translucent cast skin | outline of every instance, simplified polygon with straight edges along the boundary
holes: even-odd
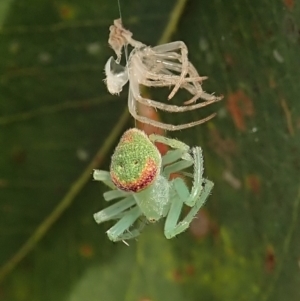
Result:
[[[214,113],[203,119],[183,124],[176,125],[160,122],[146,117],[139,114],[137,103],[165,111],[177,113],[190,111],[204,107],[221,100],[224,96],[217,96],[205,92],[202,88],[202,81],[208,78],[205,76],[200,76],[192,63],[188,60],[188,49],[184,42],[177,41],[152,47],[146,45],[132,38],[132,33],[123,27],[120,19],[116,19],[110,29],[109,44],[115,52],[117,56],[116,60],[112,57],[109,58],[105,66],[105,71],[106,77],[105,81],[108,89],[111,94],[119,94],[122,90],[124,85],[129,81],[128,109],[131,115],[140,122],[164,129],[170,131],[174,131],[192,127],[203,123],[213,118],[216,114]],[[184,105],[178,106],[165,103],[146,98],[141,95],[141,86],[152,87],[173,87],[168,97],[169,101],[173,98],[179,89],[185,89],[192,97],[184,102]],[[133,47],[125,67],[120,64],[122,54],[121,49],[129,45]],[[200,103],[196,103],[200,99],[205,100]]]
[[[165,236],[169,239],[174,237],[187,229],[193,219],[208,197],[214,185],[211,181],[203,178],[203,162],[202,151],[200,147],[191,148],[180,141],[153,134],[148,137],[143,131],[136,129],[129,129],[122,137],[112,157],[110,171],[95,170],[93,175],[95,180],[101,181],[112,189],[102,195],[106,201],[121,199],[114,204],[94,214],[95,222],[100,223],[111,220],[117,220],[116,224],[106,232],[109,238],[113,242],[131,239],[139,236],[146,221],[155,222],[166,216],[164,231]],[[194,178],[191,191],[181,176],[170,180],[170,173],[180,174]],[[155,146],[154,142],[159,142],[173,148],[162,157]],[[178,222],[184,204],[190,207],[190,211],[182,220]],[[185,168],[194,166],[194,174],[184,173]]]

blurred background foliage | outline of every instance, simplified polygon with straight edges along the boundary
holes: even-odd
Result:
[[[136,39],[155,46],[169,27],[172,40],[183,40],[189,48],[189,57],[202,75],[209,75],[209,80],[204,83],[204,90],[226,95],[221,103],[187,115],[165,114],[161,117],[165,122],[180,123],[192,118],[199,119],[216,110],[218,117],[202,126],[169,134],[191,145],[201,145],[204,151],[206,176],[215,182],[215,188],[206,205],[187,232],[170,241],[163,238],[162,223],[149,226],[137,241],[131,241],[129,246],[111,243],[104,234],[111,224],[97,225],[91,215],[105,205],[101,194],[107,189],[90,177],[92,168],[108,169],[111,153],[123,131],[134,124],[126,112],[127,89],[119,97],[109,95],[102,81],[104,63],[113,54],[107,43],[109,26],[119,15],[117,1],[99,0],[0,0],[0,234],[0,300],[18,301],[53,300],[111,300],[154,301],[173,300],[255,301],[300,300],[300,270],[300,185],[300,101],[300,2],[293,0],[259,1],[242,0],[230,1],[120,0],[124,25],[132,31]]]

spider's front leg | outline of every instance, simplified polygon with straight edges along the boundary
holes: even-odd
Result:
[[[129,232],[129,228],[134,224],[141,214],[140,210],[137,206],[133,207],[136,203],[134,197],[131,193],[122,191],[117,189],[113,183],[109,172],[100,170],[94,170],[93,176],[95,180],[101,181],[111,188],[111,190],[103,194],[105,201],[111,201],[122,197],[123,199],[108,207],[94,214],[94,220],[99,224],[111,220],[118,220],[118,222],[111,228],[106,232],[110,240],[115,241],[130,239],[135,237],[139,235],[142,228],[136,228]]]
[[[210,181],[206,179],[203,179],[203,159],[201,147],[195,147],[191,149],[185,144],[183,142],[157,135],[150,135],[149,139],[153,142],[160,142],[170,146],[175,150],[170,151],[163,157],[162,162],[163,166],[167,165],[164,169],[163,173],[167,177],[172,173],[180,172],[190,166],[194,165],[193,185],[190,191],[183,179],[179,177],[173,180],[170,193],[171,199],[170,201],[171,205],[167,215],[165,226],[165,235],[167,238],[171,238],[187,229],[194,217],[205,202],[209,195],[212,189],[214,184]],[[192,208],[191,209],[187,216],[180,222],[178,222],[184,204]]]
[[[203,164],[203,158],[202,151],[201,147],[195,147],[191,149],[189,146],[182,142],[175,139],[172,139],[158,135],[153,134],[148,137],[153,143],[158,142],[168,145],[176,150],[169,152],[162,158],[162,162],[163,166],[167,164],[169,165],[164,168],[164,174],[167,179],[171,173],[179,172],[188,167],[194,165],[193,181],[193,185],[191,191],[185,199],[184,203],[189,206],[192,207],[202,192],[203,174],[204,169]],[[176,161],[181,158],[183,160]],[[176,163],[169,164],[173,162]],[[190,154],[191,151],[192,157]]]
[[[169,146],[175,150],[167,152],[162,158],[162,166],[169,165],[166,167],[164,167],[164,176],[169,179],[170,174],[179,171],[188,167],[193,164],[193,157],[189,154],[190,148],[188,145],[178,140],[169,138],[159,135],[155,134],[151,134],[148,139],[154,143],[158,142]],[[180,159],[184,159],[176,163],[174,163]],[[187,161],[188,162],[184,162],[184,160]]]
[[[130,227],[138,220],[138,218],[143,214],[138,206],[136,206],[131,209],[125,212],[123,216],[115,225],[106,232],[110,240],[114,242],[131,239],[136,237],[140,235],[142,227],[140,228],[135,228],[131,230],[130,231]]]
[[[162,165],[164,166],[163,173],[167,179],[173,173],[181,172],[185,169],[193,165],[194,165],[194,172],[192,176],[193,180],[193,185],[190,192],[182,186],[182,191],[186,192],[183,198],[186,205],[192,207],[200,195],[203,189],[202,185],[203,181],[203,160],[202,151],[201,147],[195,147],[191,149],[189,146],[182,142],[175,139],[172,139],[158,135],[153,134],[148,137],[153,143],[158,142],[168,145],[174,149],[173,151],[169,151],[162,159]],[[180,187],[180,184],[174,187]],[[179,193],[181,191],[179,188]]]

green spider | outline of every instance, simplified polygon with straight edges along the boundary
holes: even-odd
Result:
[[[143,131],[134,128],[126,131],[123,135],[111,159],[110,171],[95,170],[93,176],[95,180],[104,182],[111,190],[103,194],[105,200],[110,201],[121,198],[118,202],[94,214],[95,221],[99,224],[103,222],[116,219],[116,224],[106,232],[111,241],[122,241],[134,238],[140,235],[145,222],[141,222],[141,218],[149,222],[156,222],[166,216],[164,231],[165,236],[169,239],[174,237],[187,229],[193,219],[208,197],[214,185],[211,181],[203,178],[203,160],[201,147],[192,148],[180,141],[153,134],[148,137]],[[194,178],[191,191],[183,180],[180,176],[170,180],[171,173],[177,173]],[[172,148],[162,157],[154,143],[156,142],[162,143]],[[178,222],[184,204],[192,208],[182,221]],[[194,165],[194,173],[190,174],[182,171]]]

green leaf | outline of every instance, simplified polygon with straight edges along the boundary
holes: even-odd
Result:
[[[161,224],[149,225],[138,240],[130,242],[130,246],[111,243],[104,233],[112,224],[97,225],[92,218],[93,213],[106,206],[102,196],[107,188],[91,179],[92,168],[108,169],[111,155],[120,135],[128,128],[127,89],[119,97],[110,95],[102,81],[104,64],[112,52],[107,43],[109,27],[119,14],[117,1],[97,0],[78,1],[16,0],[0,2],[0,98],[0,279],[0,300],[28,301],[47,300],[226,300],[264,301],[299,300],[300,214],[299,156],[300,150],[299,95],[300,7],[292,1],[198,1],[136,1],[120,1],[124,25],[132,31],[135,38],[149,45],[167,42],[167,38],[184,41],[188,45],[190,59],[201,75],[210,76],[203,84],[205,91],[224,94],[225,100],[216,105],[186,114],[162,114],[163,121],[176,124],[199,119],[216,110],[218,117],[203,126],[168,134],[191,145],[201,145],[204,151],[205,175],[215,183],[213,193],[190,229],[173,240],[165,240]],[[156,99],[156,91],[151,91],[151,97]]]
[[[2,0],[0,3],[0,26],[2,26],[2,25],[5,20],[6,16],[8,13],[9,8],[11,3],[12,3],[12,0]]]

